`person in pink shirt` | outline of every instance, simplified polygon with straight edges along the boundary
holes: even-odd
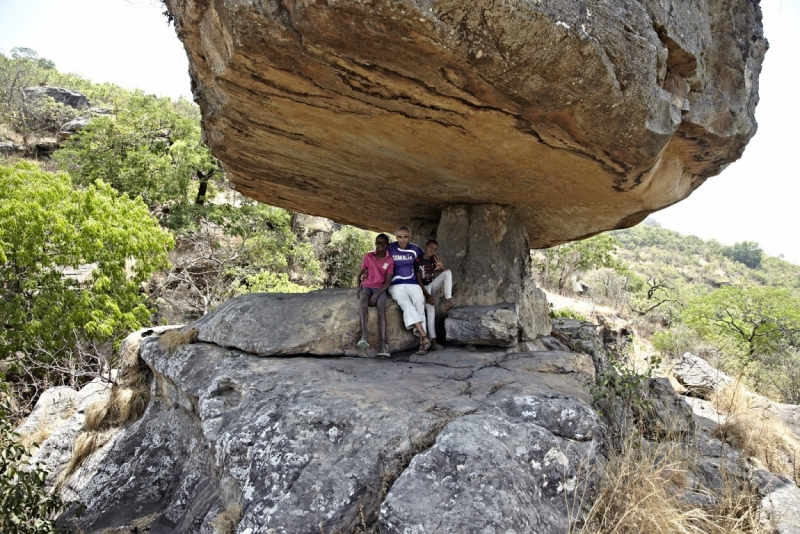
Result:
[[[387,234],[379,234],[375,241],[375,250],[366,254],[363,259],[358,279],[360,283],[357,296],[360,300],[360,314],[362,333],[358,348],[369,348],[369,344],[366,338],[368,321],[368,307],[372,306],[377,307],[379,321],[380,339],[380,348],[379,357],[390,357],[388,345],[386,341],[386,320],[385,309],[387,290],[391,283],[394,270],[394,261],[387,251],[389,240]]]

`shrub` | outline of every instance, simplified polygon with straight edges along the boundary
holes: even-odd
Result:
[[[0,512],[0,532],[8,534],[38,534],[53,533],[61,531],[51,519],[64,507],[58,495],[48,495],[44,489],[47,472],[36,465],[31,468],[25,459],[31,452],[19,442],[19,437],[14,431],[9,419],[10,414],[8,389],[6,383],[0,383]]]
[[[330,243],[326,246],[325,259],[328,278],[325,287],[354,287],[358,284],[356,279],[359,272],[363,256],[374,248],[375,233],[363,230],[350,226],[344,226],[339,230],[333,233]]]

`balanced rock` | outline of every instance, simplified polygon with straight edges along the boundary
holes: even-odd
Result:
[[[515,205],[535,249],[608,230],[633,226],[654,211],[679,201],[739,157],[757,128],[754,116],[762,61],[767,48],[758,3],[750,0],[613,0],[553,0],[495,3],[482,0],[390,1],[331,0],[327,2],[165,0],[188,55],[195,99],[201,107],[206,141],[239,191],[255,200],[384,232],[415,218],[437,223],[442,208],[455,202]]]

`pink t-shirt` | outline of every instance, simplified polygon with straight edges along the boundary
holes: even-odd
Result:
[[[368,269],[367,278],[361,283],[361,287],[378,289],[383,286],[386,280],[387,273],[393,272],[394,266],[394,262],[392,258],[387,252],[385,257],[381,259],[376,258],[374,250],[366,254],[362,262],[361,270]]]

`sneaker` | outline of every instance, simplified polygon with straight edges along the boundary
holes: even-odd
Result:
[[[444,350],[444,347],[437,342],[435,341],[433,341],[431,345],[430,350],[434,350],[436,351],[440,350]]]
[[[378,357],[387,358],[391,357],[389,350],[388,345],[384,345],[383,349],[377,354]]]
[[[370,346],[367,340],[362,338],[357,344],[358,347],[361,348],[365,349],[370,347]]]

